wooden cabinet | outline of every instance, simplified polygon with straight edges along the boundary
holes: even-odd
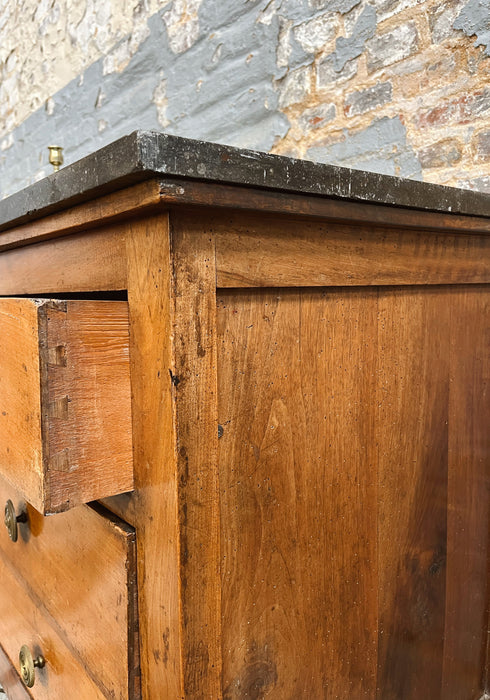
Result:
[[[0,403],[1,496],[20,517],[17,543],[0,536],[0,680],[13,698],[246,699],[481,700],[490,689],[488,654],[490,437],[490,200],[488,196],[143,132],[131,135],[0,204]],[[31,690],[24,690],[16,669],[22,644],[46,659]],[[43,344],[43,318],[51,319],[54,334]],[[74,324],[54,322],[71,311]]]

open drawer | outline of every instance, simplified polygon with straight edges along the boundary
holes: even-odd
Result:
[[[133,485],[128,307],[125,301],[75,300],[55,300],[24,298],[0,298],[0,472],[25,499],[43,514],[64,511],[76,505],[131,490]]]

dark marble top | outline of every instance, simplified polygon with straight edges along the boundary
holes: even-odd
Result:
[[[0,202],[0,231],[15,223],[20,223],[155,176],[161,179],[189,178],[202,181],[232,184],[288,192],[310,194],[354,201],[480,216],[490,216],[490,195],[469,190],[464,190],[341,167],[193,140],[151,131],[136,131],[14,194]]]

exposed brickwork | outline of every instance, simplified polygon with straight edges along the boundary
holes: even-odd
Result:
[[[341,164],[397,174],[455,186],[490,191],[490,159],[488,152],[490,125],[490,91],[488,87],[490,38],[482,31],[476,40],[461,29],[461,17],[472,16],[472,26],[482,27],[488,19],[487,0],[480,3],[480,12],[486,19],[478,16],[478,4],[467,0],[380,0],[372,4],[376,11],[376,27],[372,36],[358,35],[356,43],[352,36],[368,5],[364,2],[357,3],[349,12],[336,14],[346,40],[356,45],[356,52],[347,63],[343,61],[344,55],[338,56],[339,36],[314,53],[309,64],[312,76],[312,89],[305,100],[284,109],[292,125],[286,137],[276,144],[275,151],[324,160],[334,160]],[[314,130],[307,128],[300,115],[322,103],[335,105],[335,117]],[[377,148],[377,136],[382,124],[402,124],[394,139],[386,132],[386,148]]]
[[[0,197],[50,172],[44,147],[54,139],[65,144],[67,163],[135,128],[164,128],[172,133],[316,159],[457,186],[490,191],[490,159],[487,152],[490,129],[490,32],[488,28],[489,0],[239,0],[230,4],[215,0],[106,0],[28,0],[4,3],[0,9]]]
[[[462,156],[463,144],[456,139],[444,139],[425,148],[419,150],[417,154],[420,163],[423,168],[434,168],[451,166],[460,161]]]

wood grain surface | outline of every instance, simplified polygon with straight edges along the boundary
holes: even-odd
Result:
[[[0,251],[22,246],[27,243],[32,244],[39,241],[68,235],[78,231],[86,231],[95,226],[99,228],[105,223],[115,220],[123,220],[155,205],[160,202],[160,187],[158,181],[150,180],[95,199],[91,201],[13,228],[0,233]]]
[[[36,681],[31,695],[36,700],[53,700],[53,698],[63,698],[105,700],[108,696],[89,675],[86,668],[65,644],[56,631],[48,622],[36,602],[27,595],[16,574],[3,559],[0,559],[0,575],[4,592],[0,598],[0,639],[13,667],[19,670],[19,652],[22,645],[26,644],[34,655],[42,654],[46,660],[45,669],[36,669]],[[2,682],[6,682],[2,675]]]
[[[39,294],[117,290],[126,289],[126,265],[125,244],[122,226],[119,224],[105,227],[89,234],[76,234],[44,243],[38,243],[22,248],[6,251],[0,255],[0,295],[14,296],[27,294],[33,296]]]
[[[223,695],[227,700],[250,697],[363,698],[418,700],[425,698],[478,698],[483,695],[488,596],[489,395],[489,290],[487,286],[304,290],[221,290],[218,295],[218,369],[219,421],[224,431],[219,443],[221,507]]]
[[[103,696],[130,700],[140,697],[138,672],[139,668],[137,614],[135,603],[136,582],[135,531],[112,516],[108,517],[85,505],[69,512],[46,518],[24,502],[5,482],[0,481],[0,503],[4,504],[9,497],[14,503],[18,513],[26,510],[29,522],[19,525],[19,540],[13,544],[5,528],[0,529],[0,546],[1,558],[15,573],[20,586],[24,589],[23,600],[19,595],[18,602],[27,608],[32,605],[53,629],[71,655],[84,667],[86,673],[99,688]],[[3,627],[0,642],[7,648],[9,640]],[[0,597],[9,597],[8,587]]]
[[[128,315],[127,302],[111,301],[52,301],[25,299],[0,299],[0,350],[2,354],[1,385],[0,450],[2,475],[32,504],[44,513],[61,511],[82,503],[129,490],[133,487]]]
[[[161,201],[168,207],[175,205],[187,206],[193,205],[196,218],[202,216],[204,207],[217,210],[225,208],[239,211],[241,215],[246,215],[246,209],[264,214],[270,213],[294,216],[302,215],[313,218],[321,218],[335,222],[352,222],[407,229],[421,229],[427,231],[458,231],[480,233],[487,236],[490,231],[489,219],[481,216],[469,216],[427,211],[395,206],[356,202],[320,196],[299,194],[262,189],[262,190],[223,184],[199,182],[188,180],[172,180],[166,178],[160,182],[160,191]]]
[[[45,307],[46,349],[46,359],[47,389],[43,409],[48,444],[47,449],[45,511],[54,512],[106,496],[133,490],[133,472],[128,305],[122,301],[71,301],[53,303],[51,308]]]
[[[16,670],[12,665],[10,660],[2,647],[0,645],[0,677],[2,678],[3,688],[2,694],[5,698],[5,692],[8,692],[8,700],[30,700],[31,697]],[[0,693],[0,698],[3,696]]]
[[[449,298],[451,318],[451,341],[449,357],[450,382],[449,386],[448,503],[448,537],[445,638],[443,674],[443,696],[448,700],[477,696],[482,687],[482,670],[485,664],[485,659],[490,593],[490,534],[489,530],[490,514],[490,327],[490,294],[487,286],[475,289],[453,289]],[[486,586],[475,583],[486,581]],[[486,691],[490,690],[487,679]]]
[[[378,681],[382,698],[414,700],[424,697],[441,697],[445,609],[447,528],[448,422],[450,327],[448,291],[426,289],[418,291],[398,289],[380,293],[378,337],[379,350],[377,403],[379,407],[377,421],[379,498],[378,515],[379,636]]]
[[[210,215],[202,220],[205,229],[216,234],[217,287],[252,287],[393,285],[475,283],[490,282],[490,237],[405,230],[401,228],[382,228],[371,225],[354,225],[251,214],[239,215],[231,213]]]
[[[39,354],[39,330],[38,311],[42,302],[28,301],[21,299],[0,299],[0,355],[1,359],[0,382],[0,469],[3,476],[21,487],[24,493],[28,494],[31,502],[41,505],[44,499],[42,426],[41,409],[41,370]]]
[[[178,518],[174,386],[172,379],[174,368],[172,333],[173,308],[171,294],[171,272],[169,226],[167,215],[127,223],[128,294],[130,317],[130,348],[133,415],[133,444],[136,493],[125,506],[133,511],[137,534],[138,562],[138,600],[140,619],[140,633],[142,692],[144,700],[184,697],[181,622],[182,613],[181,602],[179,523]]]
[[[185,698],[219,698],[221,685],[220,599],[219,502],[217,451],[218,443],[217,396],[215,252],[213,236],[201,236],[201,223],[190,213],[182,212],[179,216],[173,215],[171,232],[174,264],[174,310],[175,367],[173,379],[176,409],[179,506],[182,625],[182,650]]]
[[[350,293],[339,290],[312,293],[285,290],[220,294],[218,301],[219,420],[224,429],[219,451],[221,498],[223,634],[223,698],[269,697],[274,698],[374,698],[376,691],[377,618],[376,465],[373,412],[367,410],[375,391],[375,374],[368,370],[376,359],[376,290]]]

